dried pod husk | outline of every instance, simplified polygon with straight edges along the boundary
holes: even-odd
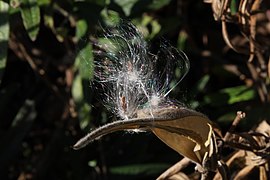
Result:
[[[191,109],[174,107],[172,108],[166,108],[152,111],[153,116],[161,118],[163,120],[156,120],[151,130],[154,134],[166,144],[173,149],[185,157],[190,159],[198,164],[203,165],[204,161],[210,157],[216,150],[216,146],[213,138],[214,134],[212,126],[213,123],[204,115]],[[140,117],[150,116],[150,114],[140,112],[138,115]]]
[[[121,120],[110,123],[103,126],[91,132],[83,138],[76,143],[73,147],[75,149],[79,149],[85,146],[94,140],[99,138],[104,135],[117,131],[135,129],[152,131],[157,137],[170,147],[176,151],[180,154],[190,159],[194,162],[202,167],[204,166],[204,162],[209,159],[212,155],[216,153],[215,139],[213,139],[214,134],[212,126],[212,122],[204,115],[200,113],[190,109],[182,107],[174,106],[164,108],[151,110],[147,109],[139,110],[137,114],[137,118],[125,120]]]

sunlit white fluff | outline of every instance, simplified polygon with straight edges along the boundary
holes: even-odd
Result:
[[[189,62],[185,54],[165,42],[160,45],[160,49],[156,55],[154,55],[150,52],[147,44],[140,33],[133,24],[125,22],[115,27],[105,30],[104,36],[100,38],[98,43],[94,44],[99,48],[95,52],[95,74],[95,81],[99,83],[104,92],[107,107],[123,120],[137,117],[137,111],[142,108],[149,109],[150,113],[153,109],[167,105],[171,105],[172,101],[167,96],[175,86],[177,86],[189,70]],[[181,75],[176,83],[171,88],[170,84],[176,70],[180,71]]]

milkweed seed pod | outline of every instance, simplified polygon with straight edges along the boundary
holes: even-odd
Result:
[[[215,153],[216,149],[213,130],[211,121],[203,114],[187,108],[168,97],[169,93],[176,87],[185,76],[189,69],[189,60],[185,54],[167,43],[162,43],[160,49],[156,55],[150,52],[146,42],[138,31],[135,26],[130,23],[125,22],[120,25],[105,31],[105,35],[100,40],[94,44],[98,48],[95,52],[95,74],[95,80],[105,92],[105,105],[117,116],[119,120],[107,124],[92,131],[74,145],[73,149],[79,149],[85,146],[92,141],[106,134],[121,130],[147,130],[152,132],[167,145],[182,155],[188,158],[202,167],[204,162]],[[173,83],[171,81],[176,71],[180,74],[177,81]]]

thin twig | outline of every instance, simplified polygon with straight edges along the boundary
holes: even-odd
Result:
[[[191,163],[191,161],[187,158],[185,157],[178,162],[172,166],[160,175],[156,180],[162,180],[167,179],[180,171]]]
[[[241,120],[241,119],[245,118],[246,114],[244,113],[246,112],[238,111],[234,120],[230,128],[227,132],[224,137],[224,140],[225,142],[228,141],[229,138],[232,132],[234,132],[234,131],[236,127],[239,123]]]
[[[266,100],[263,89],[260,85],[262,84],[261,79],[259,77],[259,73],[256,69],[252,63],[248,62],[247,61],[247,66],[252,76],[253,82],[254,80],[256,87],[257,85],[257,90],[259,95],[262,102],[265,102]]]

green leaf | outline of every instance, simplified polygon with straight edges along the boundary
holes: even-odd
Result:
[[[236,14],[238,10],[237,1],[236,0],[232,0],[230,6],[231,14],[234,15]]]
[[[100,6],[104,6],[109,3],[110,3],[110,0],[75,0],[75,2],[85,2],[95,4]]]
[[[172,1],[170,0],[113,0],[114,3],[121,7],[122,10],[126,16],[129,16],[135,14],[141,14],[148,11],[161,9],[163,7],[167,5]]]
[[[80,107],[79,105],[78,111],[78,115],[80,122],[80,128],[84,130],[87,130],[88,132],[90,125],[90,123],[92,119],[92,117],[90,113],[91,113],[91,108],[87,103],[83,103]]]
[[[76,35],[75,35],[78,40],[84,36],[85,36],[85,35],[87,31],[88,27],[87,23],[85,19],[80,19],[82,20],[77,21],[76,28]]]
[[[85,96],[86,91],[83,85],[83,81],[79,73],[75,78],[73,82],[72,89],[72,96],[76,104],[77,109],[78,117],[80,121],[80,125],[81,129],[87,129],[88,126],[89,128],[89,124],[91,121],[91,116],[90,114],[91,108],[88,103],[84,100],[88,99]]]
[[[79,70],[80,76],[81,74],[82,79],[89,80],[93,78],[93,68],[94,70],[93,59],[92,46],[89,42],[85,47],[80,50],[76,58],[75,63],[75,68],[78,68]]]
[[[92,160],[88,162],[88,166],[92,167],[96,167],[97,165],[97,161],[96,160]]]
[[[56,30],[54,28],[54,20],[51,14],[46,14],[43,16],[44,20],[44,24],[51,29],[52,29],[52,31]]]
[[[107,9],[108,8],[104,8],[101,12],[101,16],[103,20],[103,21],[106,25],[107,26],[113,26],[117,24],[119,24],[121,18],[120,17],[119,13],[115,11]]]
[[[229,96],[230,97],[228,102],[229,104],[233,104],[238,102],[247,101],[253,99],[255,97],[255,93],[254,89],[251,89],[245,86],[237,86],[239,87],[228,88],[223,90],[222,92],[227,93]]]
[[[206,74],[208,75],[204,75],[196,84],[196,88],[195,86],[197,92],[202,92],[205,88],[210,79],[210,75]]]
[[[31,40],[34,41],[38,35],[40,22],[40,9],[37,3],[37,0],[22,0],[21,9],[21,14],[23,21],[24,26]]]
[[[72,86],[72,96],[75,102],[77,103],[82,101],[84,97],[83,96],[83,89],[82,80],[80,75],[77,75],[74,80]]]
[[[182,50],[184,50],[185,49],[188,37],[188,34],[184,31],[180,31],[179,35],[178,36],[177,47]]]
[[[235,86],[237,87],[226,88],[221,90],[217,93],[215,93],[208,95],[204,97],[205,102],[212,105],[213,106],[218,106],[222,105],[238,103],[239,102],[246,101],[254,99],[256,95],[255,90],[245,86]]]
[[[41,6],[46,6],[50,5],[50,4],[52,0],[37,0],[38,5]]]
[[[0,1],[0,83],[1,85],[1,80],[6,66],[7,54],[8,43],[9,33],[9,5],[6,3],[2,1]]]
[[[140,174],[149,175],[158,174],[168,168],[170,165],[162,163],[158,163],[156,164],[137,164],[122,166],[118,166],[110,168],[109,171],[113,174],[130,175],[136,175]]]
[[[153,10],[157,10],[167,5],[172,1],[170,0],[153,0],[148,7],[149,9]]]
[[[161,26],[158,21],[151,16],[144,14],[142,17],[142,19],[137,19],[133,20],[133,22],[143,35],[146,39],[152,39],[160,32],[161,28]],[[148,28],[149,27],[151,28]]]
[[[139,0],[114,0],[115,3],[121,7],[126,16],[129,16],[131,13],[131,11],[133,7],[138,1]]]

